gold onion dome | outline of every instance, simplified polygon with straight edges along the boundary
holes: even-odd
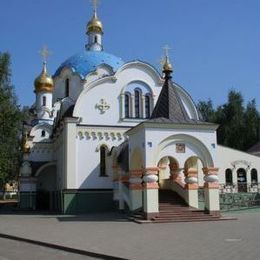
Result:
[[[22,149],[23,153],[29,153],[30,151],[30,146],[28,142],[28,134],[27,132],[23,135],[22,142]]]
[[[36,78],[34,82],[35,90],[37,92],[41,92],[45,91],[49,92],[53,92],[53,89],[54,85],[52,77],[48,75],[46,63],[45,61],[43,64],[43,69],[40,75]]]
[[[103,27],[102,23],[99,19],[97,15],[96,11],[95,11],[93,16],[91,20],[88,22],[87,27],[87,34],[91,33],[92,32],[100,33],[103,34]]]
[[[24,143],[26,144],[23,144],[22,151],[23,149],[23,153],[29,153],[30,151],[30,145],[28,143]]]

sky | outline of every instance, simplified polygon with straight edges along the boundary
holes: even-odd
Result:
[[[259,95],[260,83],[260,0],[101,0],[98,10],[98,14],[103,23],[104,29],[104,50],[120,57],[125,61],[130,61],[138,59],[147,62],[160,69],[159,61],[164,52],[162,48],[166,43],[171,47],[170,56],[174,69],[173,80],[180,85],[193,97],[194,101],[212,99],[214,105],[218,106],[226,102],[228,90],[233,89],[241,92],[246,102],[256,97],[257,107],[260,109],[260,99]],[[0,52],[8,51],[11,55],[12,61],[12,79],[19,101],[20,105],[32,105],[35,99],[33,88],[34,79],[41,72],[42,62],[39,50],[46,44],[52,52],[48,62],[48,70],[53,75],[61,63],[74,54],[84,50],[87,39],[85,34],[86,30],[86,25],[92,15],[92,7],[89,0],[0,0]]]

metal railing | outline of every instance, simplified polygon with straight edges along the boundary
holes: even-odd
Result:
[[[241,182],[237,182],[239,183],[231,184],[227,184],[229,183],[223,184],[219,184],[220,194],[231,193],[260,193],[260,183],[253,183]]]

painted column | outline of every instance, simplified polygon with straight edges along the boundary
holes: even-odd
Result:
[[[119,201],[119,180],[118,167],[116,166],[112,166],[113,172],[113,200],[118,201]]]
[[[125,118],[125,95],[123,94],[120,95],[121,101],[121,118]]]
[[[250,192],[251,188],[251,170],[249,166],[246,170],[246,176],[247,188],[247,192]]]
[[[133,94],[131,94],[130,103],[131,101],[131,106],[130,117],[134,118],[135,116],[135,95]]]
[[[220,215],[219,196],[219,179],[217,175],[219,170],[220,169],[211,167],[212,168],[203,168],[204,175],[204,179],[205,183],[204,184],[205,202],[205,206],[207,211],[212,214],[217,216]]]
[[[142,192],[143,188],[142,183],[142,173],[143,173],[142,169],[138,169],[134,170],[130,170],[129,185],[129,192],[130,196],[131,210],[133,211],[142,208]]]
[[[152,96],[150,104],[150,112],[151,114],[153,110],[155,105],[155,97],[157,96],[153,95]]]
[[[159,196],[158,191],[159,187],[158,182],[158,176],[159,168],[157,167],[150,167],[145,169],[144,170],[144,175],[143,179],[144,183],[143,184],[144,192],[143,190],[144,196],[144,214],[146,219],[150,219],[154,217],[159,215]]]
[[[185,180],[185,188],[187,192],[186,202],[187,202],[189,206],[197,208],[199,207],[198,202],[198,180],[197,175],[198,177],[198,171],[195,169],[186,169],[184,170]]]
[[[76,177],[77,175],[77,165],[76,161],[77,157],[76,142],[76,133],[77,135],[76,128],[76,124],[78,121],[78,119],[72,118],[65,118],[65,164],[66,184],[66,188],[69,189],[77,189]]]
[[[146,118],[145,111],[145,97],[143,94],[141,97],[141,108],[142,108],[141,112],[141,116],[142,118]]]
[[[123,210],[124,208],[124,204],[123,191],[123,187],[121,182],[122,170],[118,167],[115,166],[116,171],[117,173],[117,177],[114,177],[114,199],[116,199],[118,200],[118,204],[119,210]],[[116,192],[115,189],[117,186],[118,190]],[[115,194],[116,193],[118,194]]]
[[[125,208],[124,204],[125,206],[124,190],[127,189],[128,191],[128,187],[127,187],[129,183],[129,176],[125,175],[126,174],[122,171],[120,171],[119,184],[119,209],[122,210]],[[125,195],[128,197],[126,197],[129,208],[131,207],[130,198],[129,199],[128,194]]]
[[[236,193],[238,190],[238,186],[237,175],[237,171],[235,167],[232,169],[232,175],[233,187],[235,188],[232,189],[232,193]]]

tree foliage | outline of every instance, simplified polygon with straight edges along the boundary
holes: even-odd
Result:
[[[10,56],[8,53],[0,53],[0,185],[2,186],[10,179],[17,175],[20,155],[19,146],[18,133],[21,128],[22,113],[20,112],[16,97],[14,93],[14,89],[11,83]]]
[[[256,107],[256,103],[254,99],[249,102],[244,107],[244,101],[243,97],[240,92],[234,91],[236,90],[231,90],[228,94],[228,101],[224,105],[218,106],[215,110],[211,100],[206,101],[199,101],[198,106],[201,116],[204,120],[210,122],[219,124],[219,127],[217,131],[217,135],[218,143],[229,147],[245,151],[257,142],[259,141],[259,124],[260,120],[259,113]]]

